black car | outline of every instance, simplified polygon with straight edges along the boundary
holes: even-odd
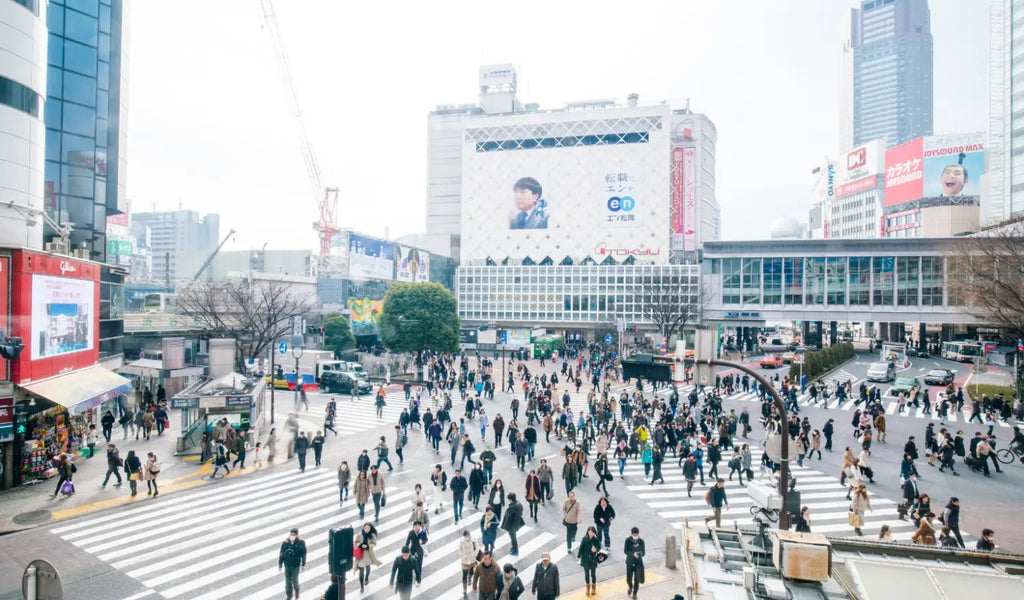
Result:
[[[924,377],[924,383],[928,385],[947,386],[953,382],[955,377],[955,373],[947,369],[932,369]]]
[[[322,374],[319,384],[321,391],[328,393],[351,394],[354,386],[358,394],[369,394],[372,390],[372,384],[364,378],[353,372],[331,371],[327,371]]]

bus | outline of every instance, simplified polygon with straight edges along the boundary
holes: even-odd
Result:
[[[169,293],[150,293],[145,296],[143,303],[143,311],[147,313],[177,313],[177,294]]]
[[[974,362],[976,358],[984,356],[983,346],[975,342],[942,342],[941,353],[942,358],[963,362]]]

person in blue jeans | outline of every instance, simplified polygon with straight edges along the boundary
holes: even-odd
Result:
[[[462,514],[465,493],[468,488],[468,482],[462,474],[462,469],[456,469],[455,474],[451,479],[448,484],[452,492],[454,517],[455,523],[458,523],[461,518]]]
[[[386,463],[388,466],[388,471],[393,471],[393,466],[389,459],[389,450],[384,436],[380,436],[380,440],[376,448],[378,456],[376,467],[379,468],[382,463]]]

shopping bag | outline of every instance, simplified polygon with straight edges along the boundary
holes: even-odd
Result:
[[[861,519],[859,514],[855,512],[849,512],[848,517],[849,525],[855,528],[859,528],[861,525]]]
[[[131,473],[129,476],[129,480],[132,481],[137,481],[141,478],[139,473]]]
[[[60,493],[66,495],[70,495],[75,493],[74,484],[70,481],[65,481],[61,486]]]
[[[360,560],[363,558],[364,552],[362,548],[357,546],[353,550],[353,556],[356,560]]]

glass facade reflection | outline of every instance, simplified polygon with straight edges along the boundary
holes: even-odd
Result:
[[[106,259],[106,217],[123,211],[123,187],[119,165],[122,140],[120,124],[123,118],[121,97],[123,0],[51,0],[47,12],[48,41],[47,88],[44,117],[46,127],[45,206],[49,215],[59,224],[72,223],[71,245],[74,249],[87,248],[91,260],[102,262]],[[55,233],[48,227],[44,232],[44,240],[49,241]]]

